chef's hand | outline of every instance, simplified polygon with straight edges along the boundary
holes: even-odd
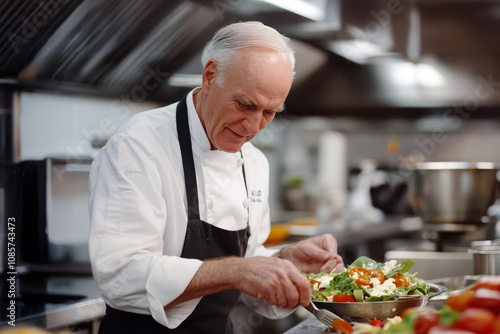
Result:
[[[281,252],[280,257],[289,260],[300,270],[305,273],[317,273],[321,272],[330,273],[332,270],[339,271],[344,267],[343,259],[337,254],[337,240],[330,234],[326,234],[319,236],[310,238],[284,248]]]
[[[297,269],[290,261],[273,257],[253,257],[242,259],[235,269],[239,274],[237,280],[236,289],[245,293],[253,297],[266,300],[269,305],[275,305],[287,308],[292,308],[299,305],[307,306],[311,298],[310,283]]]

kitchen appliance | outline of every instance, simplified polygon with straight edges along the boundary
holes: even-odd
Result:
[[[476,275],[500,275],[500,239],[496,240],[488,240],[474,241],[471,243],[471,247],[468,252],[473,255],[474,271]]]
[[[1,166],[4,179],[1,187],[4,199],[2,203],[4,207],[3,220],[7,217],[14,217],[16,221],[16,235],[17,259],[16,263],[19,271],[66,272],[91,274],[88,250],[89,221],[88,208],[88,181],[91,159],[82,158],[66,159],[46,158],[48,159],[3,163]],[[6,233],[1,236],[5,242]],[[6,230],[4,225],[2,231]]]
[[[496,238],[497,232],[497,219],[487,217],[488,209],[498,197],[498,189],[499,183],[497,177],[500,165],[490,162],[421,162],[408,167],[411,171],[407,180],[408,185],[407,189],[409,202],[415,214],[419,216],[423,221],[422,231],[426,238],[435,242],[437,251],[467,251],[471,241]]]
[[[44,187],[45,180],[39,177],[44,174],[40,164],[29,161],[18,162],[4,161],[0,163],[0,219],[0,243],[2,246],[0,251],[1,259],[0,273],[12,271],[7,268],[8,264],[15,264],[15,268],[18,273],[23,272],[23,261],[38,260],[38,258],[43,252],[38,248],[41,244],[37,241],[43,239],[38,233],[42,232],[42,229],[38,228],[36,222],[41,221],[45,214],[45,208],[38,205],[45,200],[45,196],[40,192]],[[15,256],[9,258],[7,252],[7,242],[13,243],[15,250]],[[8,232],[12,233],[12,238],[8,239]],[[10,231],[9,229],[8,222],[12,223]]]
[[[425,162],[415,164],[413,170],[408,179],[408,191],[410,204],[417,215],[421,216],[425,223],[434,224],[479,224],[487,213],[487,208],[493,204],[497,195],[497,174],[499,166],[490,162],[479,162],[475,163],[463,162]]]

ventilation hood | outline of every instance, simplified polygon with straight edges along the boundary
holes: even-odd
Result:
[[[488,116],[494,115],[500,104],[500,3],[496,1],[436,0],[242,0],[189,1],[125,0],[59,0],[33,1],[8,0],[0,2],[0,84],[29,89],[44,89],[70,93],[100,95],[124,98],[128,96],[167,103],[176,101],[192,88],[200,84],[202,67],[200,60],[202,47],[221,26],[243,20],[257,20],[274,27],[290,38],[297,57],[297,76],[287,102],[287,112],[300,115],[359,115],[365,117],[377,115],[420,115],[455,106],[473,108]]]

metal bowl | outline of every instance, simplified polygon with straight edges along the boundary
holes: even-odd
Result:
[[[482,217],[487,214],[487,209],[495,202],[497,187],[497,173],[500,167],[496,164],[489,162],[479,162],[475,163],[463,162],[425,162],[412,165],[408,180],[408,190],[409,202],[414,212],[422,218],[425,223],[436,224],[480,224]]]
[[[435,298],[429,300],[426,306],[433,309],[438,310],[442,308],[446,304],[447,300],[451,293],[456,293],[461,290],[468,288],[475,284],[481,277],[481,275],[465,275],[463,276],[455,276],[451,277],[441,278],[434,279],[427,281],[428,284],[433,283],[441,285],[446,287],[448,289],[446,291]]]
[[[430,288],[430,293],[431,294],[410,299],[404,299],[373,302],[326,302],[314,301],[314,303],[318,308],[328,310],[350,322],[368,322],[375,319],[384,321],[388,318],[398,316],[406,309],[412,307],[421,307],[425,306],[428,300],[444,292],[447,288],[441,285],[431,283],[427,283]]]

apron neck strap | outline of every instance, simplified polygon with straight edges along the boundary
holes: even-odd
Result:
[[[188,115],[186,101],[186,96],[184,96],[177,105],[176,112],[176,121],[178,136],[181,152],[183,167],[187,200],[187,209],[188,219],[200,219],[199,208],[197,183],[193,155],[190,132],[189,128]]]

